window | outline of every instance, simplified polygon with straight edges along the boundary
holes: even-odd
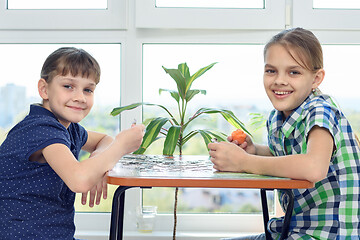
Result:
[[[164,28],[187,29],[282,29],[285,24],[285,16],[284,12],[285,6],[285,1],[271,1],[267,0],[264,8],[251,9],[247,8],[229,8],[225,9],[213,8],[195,8],[173,7],[169,8],[157,7],[155,0],[136,0],[136,28]],[[168,6],[174,1],[167,1]],[[253,1],[245,1],[249,3]],[[179,2],[175,4],[178,6]],[[216,6],[223,5],[223,3]],[[161,1],[160,3],[166,4]],[[257,6],[259,3],[257,0]]]
[[[83,48],[95,57],[99,63],[102,71],[100,83],[98,85],[95,92],[95,102],[93,108],[90,113],[81,123],[86,129],[107,133],[113,137],[119,130],[118,118],[110,117],[109,114],[114,106],[118,106],[120,99],[120,44],[26,44],[0,44],[0,50],[2,53],[0,57],[0,63],[3,67],[2,71],[0,89],[0,96],[1,100],[0,105],[0,142],[4,140],[6,131],[7,133],[13,125],[23,119],[28,112],[30,104],[42,102],[37,90],[37,82],[40,78],[40,73],[42,65],[49,54],[59,47],[68,46]],[[111,199],[104,201],[101,206],[97,206],[92,209],[87,206],[82,206],[79,201],[79,193],[77,197],[76,208],[77,211],[105,211],[109,212],[111,208]]]
[[[26,0],[8,0],[8,9],[106,9],[107,7],[107,2],[106,0],[98,1],[93,0],[89,1],[81,0],[74,1],[68,0],[57,1],[35,0],[28,1]]]
[[[301,1],[293,1],[293,25],[302,27],[310,29],[323,30],[328,29],[340,31],[343,30],[360,30],[360,17],[358,5],[357,1],[338,1],[306,0]]]
[[[10,49],[14,51],[5,61],[0,62],[1,66],[16,66],[10,78],[1,77],[0,88],[5,87],[11,81],[17,85],[23,82],[37,81],[40,68],[36,67],[25,68],[36,63],[41,64],[46,56],[54,49],[56,43],[71,44],[80,43],[99,60],[104,72],[99,87],[105,85],[105,69],[109,66],[117,71],[115,75],[110,74],[111,87],[119,90],[116,96],[109,95],[107,90],[97,96],[113,98],[112,106],[124,105],[149,99],[148,93],[154,93],[154,101],[165,99],[165,94],[158,97],[157,89],[165,84],[172,89],[170,77],[162,70],[161,66],[176,67],[180,62],[187,61],[191,71],[214,61],[220,62],[198,80],[199,87],[208,90],[207,95],[193,99],[200,105],[204,99],[219,97],[209,87],[202,84],[206,81],[216,83],[228,69],[232,71],[239,66],[216,55],[221,47],[234,50],[236,62],[249,57],[249,62],[254,63],[255,56],[242,55],[241,48],[252,50],[253,55],[259,53],[259,66],[262,61],[261,46],[274,34],[283,29],[298,26],[313,30],[324,46],[324,53],[326,77],[321,87],[321,91],[334,95],[350,120],[354,129],[359,134],[359,110],[354,102],[360,102],[355,91],[359,88],[356,77],[351,70],[356,69],[360,46],[360,21],[357,9],[336,9],[317,5],[316,0],[288,1],[265,1],[265,9],[192,7],[187,9],[183,7],[156,7],[156,0],[108,0],[107,9],[62,9],[28,9],[7,9],[7,0],[0,0],[0,59],[5,59],[5,50]],[[262,232],[262,217],[257,214],[198,214],[178,214],[178,235],[186,234],[188,240],[194,235],[211,240],[227,236],[237,236],[239,232]],[[154,234],[137,236],[134,216],[135,208],[141,204],[142,198],[139,188],[126,191],[125,228],[127,239],[169,239],[172,228],[172,214],[162,214],[158,216]],[[82,213],[76,212],[77,237],[84,239],[108,239],[110,213]],[[255,96],[262,91],[261,72],[255,71],[256,76],[247,72],[244,78],[235,77],[238,73],[231,74],[231,79],[225,79],[236,87],[227,90],[232,91],[237,87],[245,90],[250,83],[242,83],[243,79],[252,79],[258,86],[255,92],[249,92]],[[120,121],[123,128],[130,125],[134,118],[142,119],[142,109],[136,109],[121,115]],[[107,61],[103,63],[100,59],[106,52],[115,57],[110,59],[117,64],[111,65]],[[168,52],[168,58],[162,51],[169,51],[174,47],[184,51],[188,48],[187,52],[172,54]],[[93,47],[109,45],[118,47],[93,52]],[[237,99],[234,92],[220,97]],[[49,46],[42,56],[36,49]],[[23,94],[29,90],[20,87],[18,94]],[[197,57],[202,54],[209,58],[202,61]],[[26,51],[16,52],[25,45]],[[22,58],[32,59],[22,64]],[[25,71],[17,71],[20,64]],[[149,109],[144,109],[144,116],[149,113]],[[13,122],[25,115],[19,114]],[[262,103],[269,104],[265,96]],[[161,229],[163,236],[156,235]],[[29,73],[20,78],[22,72]],[[157,62],[151,63],[152,56]],[[154,81],[154,86],[149,85],[150,81]],[[202,52],[206,47],[211,50]],[[158,77],[151,78],[151,73]],[[3,76],[7,69],[3,68]],[[234,54],[227,50],[230,56]],[[163,59],[157,59],[161,55]]]
[[[179,63],[186,62],[192,72],[213,62],[219,62],[214,67],[194,82],[194,89],[206,89],[207,95],[195,96],[189,111],[203,107],[220,107],[230,109],[249,127],[249,113],[260,113],[266,116],[272,108],[271,103],[267,98],[262,86],[263,57],[262,55],[263,45],[235,44],[145,44],[143,48],[143,97],[145,102],[152,102],[164,105],[171,108],[172,103],[169,96],[165,93],[158,95],[158,88],[174,89],[176,86],[170,76],[165,73],[161,66],[168,68],[176,68]],[[356,67],[356,61],[339,61],[339,59],[351,59],[351,56],[357,56],[360,46],[338,45],[324,45],[324,53],[326,76],[325,80],[321,87],[324,93],[334,96],[352,121],[353,126],[359,133],[360,127],[358,116],[360,110],[351,105],[358,100],[357,87],[349,89],[349,85],[357,86],[357,80],[349,76],[344,76],[344,71],[338,69],[351,69]],[[214,189],[182,189],[179,195],[179,206],[178,213],[234,212],[248,213],[261,211],[258,191],[254,190],[242,191]],[[143,190],[143,205],[157,205],[159,213],[172,213],[174,189],[158,189]],[[207,126],[215,121],[215,127],[227,133],[231,132],[231,126],[220,117],[214,119],[210,117],[198,124],[203,128],[212,128]],[[197,142],[192,143],[184,150],[185,154],[208,154],[206,149],[200,137]],[[152,107],[144,107],[144,118],[160,116],[164,113],[160,110],[158,111]],[[259,132],[252,129],[255,141],[266,144],[266,128]],[[148,154],[161,154],[163,142],[158,140],[149,149]],[[346,79],[349,83],[339,85],[339,79]],[[226,87],[219,88],[219,82]],[[173,108],[177,107],[174,101]]]
[[[238,1],[230,0],[204,0],[198,1],[184,0],[180,1],[174,0],[156,0],[156,7],[181,7],[192,8],[196,7],[207,8],[264,8],[264,1],[262,0],[236,0]]]
[[[168,96],[156,96],[159,88],[173,89],[175,85],[172,79],[165,73],[161,67],[176,68],[178,63],[186,62],[191,70],[195,71],[199,68],[213,62],[219,62],[215,66],[194,83],[194,88],[207,90],[207,96],[197,96],[194,109],[207,106],[230,108],[243,121],[248,122],[248,112],[258,112],[267,114],[272,108],[262,88],[263,57],[262,52],[263,45],[242,45],[226,44],[222,45],[200,44],[145,44],[143,54],[144,67],[143,74],[144,101],[157,103],[169,106],[171,102],[167,102]],[[360,131],[360,109],[353,104],[359,101],[358,89],[359,85],[357,79],[343,69],[355,69],[358,61],[352,61],[360,52],[360,45],[323,45],[324,53],[326,77],[324,83],[319,87],[323,92],[334,97],[347,116],[358,135]],[[203,189],[195,191],[195,189],[185,189],[180,192],[178,213],[189,213],[224,212],[224,208],[230,213],[242,211],[246,213],[253,211],[258,212],[257,204],[259,201],[256,191],[249,192],[233,191],[222,192],[218,189]],[[157,205],[160,213],[171,213],[173,208],[173,190],[171,189],[165,191],[156,189],[144,190],[143,199],[145,205]],[[206,150],[200,139],[200,143],[191,144],[190,149],[185,150],[196,155],[202,147],[200,154],[205,154]],[[154,114],[158,116],[162,114],[149,107],[144,109],[144,117],[149,117]],[[254,133],[256,142],[266,141],[266,132]],[[215,126],[229,133],[229,125],[218,122]],[[148,149],[154,154],[161,154],[156,147]],[[234,195],[235,199],[243,201],[230,203]],[[346,84],[339,84],[340,78]],[[221,85],[226,87],[219,88],[219,80]],[[211,117],[206,122],[212,122]],[[242,196],[247,196],[245,202]],[[207,125],[203,121],[200,125]],[[249,205],[249,201],[256,204]],[[158,143],[160,148],[163,143]],[[223,200],[223,205],[219,199]]]
[[[62,3],[62,1],[53,2],[55,1],[21,1],[21,2],[14,0],[0,0],[0,29],[22,30],[25,29],[44,29],[48,30],[65,29],[126,29],[127,25],[126,12],[126,0],[109,0],[106,8],[103,3],[101,9],[97,8],[101,5],[91,5],[86,1],[81,1],[88,3],[84,7],[79,9],[79,5],[75,5],[76,1],[67,1],[60,5],[56,3]]]
[[[313,0],[313,7],[316,9],[359,9],[360,7],[360,2],[352,0],[344,0],[340,1],[334,0]]]
[[[193,89],[203,89],[207,91],[206,95],[198,95],[189,103],[187,113],[189,118],[201,107],[223,108],[231,110],[249,129],[254,135],[256,141],[266,144],[266,128],[253,132],[249,123],[250,113],[260,113],[265,115],[272,109],[270,103],[266,98],[266,94],[262,88],[263,55],[262,55],[263,45],[235,44],[145,44],[143,48],[143,96],[144,102],[153,102],[164,105],[173,113],[177,112],[176,102],[166,93],[158,94],[160,88],[177,89],[174,80],[163,70],[161,66],[168,68],[176,68],[179,63],[187,62],[191,75],[199,69],[214,62],[218,62],[215,66],[194,82]],[[180,190],[178,213],[187,213],[191,212],[202,213],[213,212],[250,213],[261,213],[260,190],[252,190],[206,189],[185,189]],[[171,198],[173,189],[156,189],[144,190],[143,200],[145,205],[152,205],[157,204],[159,212],[171,213],[173,208]],[[219,115],[207,115],[195,123],[197,129],[216,129],[229,135],[235,129]],[[207,155],[208,151],[200,136],[185,145],[182,154]],[[162,109],[156,109],[152,107],[144,107],[144,119],[159,116],[167,116]],[[155,142],[146,153],[151,154],[162,154],[163,139]],[[159,195],[165,195],[166,197],[158,198]],[[219,88],[220,83],[223,87]],[[274,209],[274,203],[271,208]]]
[[[324,82],[320,86],[321,91],[335,97],[339,106],[344,112],[351,124],[355,132],[359,135],[360,133],[360,119],[359,117],[360,109],[358,105],[353,103],[358,103],[360,99],[358,90],[360,86],[358,79],[344,69],[356,69],[357,64],[358,64],[356,59],[360,51],[360,44],[355,45],[323,45],[324,59],[324,68],[326,73]]]
[[[0,57],[0,64],[3,66],[1,80],[1,96],[0,115],[2,116],[0,120],[0,128],[4,131],[9,130],[12,126],[26,115],[29,109],[29,104],[34,103],[41,102],[41,98],[38,96],[37,83],[40,78],[40,73],[42,65],[49,54],[58,48],[66,46],[72,46],[85,49],[97,59],[100,65],[102,72],[100,82],[96,89],[95,99],[95,103],[92,110],[99,115],[108,115],[113,107],[119,105],[120,77],[120,44],[0,44],[0,48],[2,53]],[[96,129],[102,125],[104,126],[100,131],[107,131],[107,133],[112,135],[118,131],[118,124],[116,118],[110,124],[105,127],[103,119],[99,123],[99,119],[95,119],[94,114],[89,119],[85,119],[84,123],[90,128]]]

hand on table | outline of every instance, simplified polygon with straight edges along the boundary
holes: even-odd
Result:
[[[94,207],[94,201],[96,205],[99,205],[101,200],[101,196],[103,196],[103,199],[107,199],[107,177],[108,173],[106,173],[100,182],[97,183],[89,192],[89,207]],[[81,201],[82,205],[86,205],[88,192],[84,192],[86,193],[82,193],[82,196]]]

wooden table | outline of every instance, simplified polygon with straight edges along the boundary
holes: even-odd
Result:
[[[249,188],[261,190],[261,198],[265,231],[267,239],[271,239],[270,234],[266,231],[269,218],[267,205],[266,190],[281,189],[288,195],[289,199],[288,207],[285,214],[283,231],[280,239],[285,239],[288,235],[290,220],[293,209],[294,197],[291,189],[307,188],[311,188],[315,185],[307,181],[242,173],[218,172],[213,169],[209,156],[192,155],[176,156],[172,157],[159,155],[128,155],[123,157],[109,173],[108,184],[120,185],[114,195],[112,209],[110,233],[110,239],[122,239],[123,231],[123,220],[125,192],[128,189],[134,187],[175,187],[218,188]]]

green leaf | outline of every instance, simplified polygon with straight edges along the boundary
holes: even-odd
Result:
[[[133,103],[135,104],[131,104],[126,106],[114,108],[110,114],[113,116],[115,116],[119,114],[124,111],[133,109],[139,106],[145,104],[143,103]]]
[[[238,129],[242,129],[244,131],[249,135],[252,136],[250,132],[246,129],[244,124],[234,115],[232,111],[228,110],[212,108],[201,108],[193,115],[197,116],[190,120],[196,119],[195,118],[204,113],[206,114],[210,114],[219,113],[224,117],[224,119],[236,128]],[[186,124],[187,125],[190,121]]]
[[[168,130],[168,131],[164,144],[163,151],[163,155],[173,155],[174,152],[180,135],[181,129],[181,127],[179,126],[171,126]]]
[[[180,95],[180,96],[183,100],[185,98],[186,88],[186,83],[185,78],[181,72],[177,69],[168,69],[163,66],[162,66],[166,73],[168,73],[175,81],[177,85],[178,91]]]
[[[165,89],[160,88],[159,90],[159,94],[161,94],[163,92],[169,92],[172,97],[179,103],[180,97],[178,92],[173,90]]]
[[[202,114],[212,114],[217,113],[222,115],[224,119],[237,128],[243,129],[247,134],[252,135],[246,130],[245,126],[231,111],[222,109],[210,108],[200,108],[184,125],[185,116],[188,102],[195,96],[198,94],[206,94],[206,90],[195,89],[191,89],[192,83],[215,65],[216,62],[200,69],[196,73],[191,76],[189,68],[186,63],[179,64],[177,69],[168,69],[163,66],[164,71],[172,77],[176,83],[178,91],[166,89],[159,89],[159,95],[163,92],[169,92],[172,98],[173,98],[177,101],[179,113],[181,120],[181,127],[170,111],[163,105],[147,103],[136,103],[125,106],[114,108],[110,115],[115,116],[122,113],[123,111],[130,110],[142,105],[155,106],[162,108],[169,114],[170,118],[158,117],[144,120],[144,122],[147,126],[143,141],[139,149],[133,153],[140,154],[144,153],[153,142],[165,136],[165,140],[163,150],[163,155],[173,155],[174,152],[177,146],[181,147],[197,134],[201,135],[207,147],[208,144],[214,136],[219,141],[226,141],[227,134],[210,130],[193,130],[180,140],[179,137],[186,128],[190,122],[198,117]],[[164,125],[169,121],[170,129],[164,129]]]
[[[148,148],[145,148],[141,146],[140,146],[138,150],[134,151],[133,154],[144,154],[147,149]],[[155,142],[156,138],[155,140],[152,142]]]
[[[185,98],[188,103],[195,95],[196,95],[200,93],[204,95],[206,95],[206,90],[195,89],[193,90],[188,90],[186,94],[186,98]]]
[[[195,130],[190,132],[185,136],[183,137],[182,142],[183,145],[194,136],[198,134],[198,133],[197,129],[195,132]]]
[[[182,63],[178,65],[178,69],[182,74],[185,78],[185,79],[189,79],[190,77],[190,72],[188,67],[186,63]]]
[[[207,131],[199,130],[198,131],[201,135],[202,136],[205,143],[207,149],[207,145],[211,142],[212,137]]]
[[[163,109],[168,113],[171,118],[172,121],[177,125],[179,125],[175,118],[174,117],[168,109],[162,105],[157,104],[145,103],[136,103],[132,104],[120,107],[114,108],[110,114],[113,116],[115,116],[121,113],[122,112],[127,110],[131,110],[139,106],[144,105],[151,106],[155,106],[159,107]]]
[[[169,121],[169,119],[167,118],[159,117],[154,119],[153,119],[146,128],[142,143],[139,149],[135,152],[133,153],[138,154],[140,154],[146,151],[147,148],[154,142],[156,138],[159,134],[161,129],[165,123]]]
[[[193,137],[199,133],[200,133],[204,140],[207,148],[207,144],[211,141],[212,138],[216,138],[219,141],[226,141],[227,137],[228,136],[224,133],[212,130],[194,130],[187,134],[183,139],[183,145]]]
[[[202,75],[207,71],[213,67],[217,62],[215,62],[207,66],[200,69],[188,79],[186,79],[186,88],[185,92],[186,92],[190,89],[193,82],[193,81]]]
[[[267,120],[265,116],[263,114],[259,113],[250,113],[251,118],[250,119],[250,125],[255,127],[255,131],[256,130],[260,129],[266,126],[266,122]]]
[[[227,136],[223,133],[218,133],[213,131],[207,130],[199,130],[199,132],[203,138],[203,139],[205,143],[207,149],[209,144],[213,138],[216,138],[218,142],[219,141],[225,141]]]
[[[212,130],[207,130],[207,133],[213,136],[213,138],[215,138],[219,141],[226,141],[227,139],[227,135],[224,133]]]
[[[154,118],[147,118],[142,121],[142,123],[146,126],[154,119],[157,117],[152,117]]]

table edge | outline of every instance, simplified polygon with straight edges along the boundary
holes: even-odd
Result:
[[[165,179],[160,177],[122,177],[108,176],[108,183],[115,185],[138,187],[178,187],[221,188],[247,188],[270,189],[301,189],[310,188],[314,187],[314,183],[305,180],[285,179],[229,179],[195,178],[187,178],[183,179],[167,177]]]

